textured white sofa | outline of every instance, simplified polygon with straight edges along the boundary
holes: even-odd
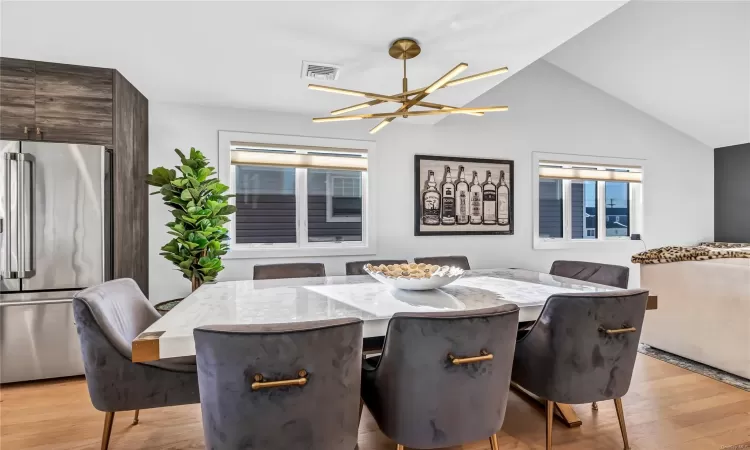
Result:
[[[710,260],[641,265],[641,287],[650,291],[650,295],[658,295],[658,309],[647,312],[641,341],[650,346],[750,379],[750,259],[717,259]]]

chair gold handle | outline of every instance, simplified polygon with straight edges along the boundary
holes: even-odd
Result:
[[[268,388],[291,386],[303,386],[307,384],[307,377],[308,373],[303,369],[298,372],[299,378],[295,379],[272,381],[264,381],[264,377],[260,374],[255,374],[254,381],[251,385],[252,391]]]
[[[605,329],[602,327],[600,327],[599,330],[604,332],[609,335],[626,333],[633,332],[637,331],[635,327],[628,327],[617,329]]]
[[[448,354],[448,359],[455,365],[468,364],[472,363],[485,361],[493,359],[493,354],[489,353],[485,350],[480,351],[480,356],[469,357],[463,358],[456,358],[453,354]]]

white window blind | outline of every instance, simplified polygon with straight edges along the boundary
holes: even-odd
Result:
[[[301,168],[360,171],[367,171],[367,163],[368,155],[366,150],[342,148],[267,144],[232,142],[231,153],[231,165],[244,165]]]
[[[642,180],[642,170],[638,167],[593,167],[583,166],[579,163],[556,162],[548,161],[541,161],[539,165],[539,177],[546,179],[559,179],[580,180],[603,181],[619,181],[633,183],[640,183]]]

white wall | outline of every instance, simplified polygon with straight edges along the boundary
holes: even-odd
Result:
[[[531,155],[533,151],[645,159],[644,208],[644,239],[649,248],[671,244],[689,244],[713,238],[713,150],[544,61],[538,61],[473,102],[477,105],[509,105],[511,111],[486,115],[482,118],[452,116],[435,126],[401,125],[396,122],[377,134],[377,154],[370,172],[377,194],[375,209],[378,239],[377,258],[409,258],[431,255],[466,254],[474,268],[518,267],[547,271],[555,259],[581,259],[631,266],[631,287],[639,284],[638,267],[629,263],[630,256],[644,248],[642,243],[628,241],[588,250],[533,250],[532,243]],[[469,236],[413,237],[413,154],[431,154],[511,159],[515,160],[515,236]],[[150,103],[150,167],[173,166],[177,163],[172,149],[198,147],[212,162],[218,159],[218,130],[225,130],[359,139],[368,139],[367,129],[373,124],[354,122],[313,124],[307,116],[220,108]],[[159,248],[169,239],[164,224],[172,217],[157,195],[150,200],[150,298],[155,302],[186,295],[191,287],[159,254]],[[269,260],[226,260],[221,279],[252,278],[252,265]],[[292,258],[286,262],[317,260],[325,262],[328,274],[343,274],[345,261],[370,258],[349,257]]]

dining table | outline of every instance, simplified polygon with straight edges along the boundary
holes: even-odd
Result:
[[[208,325],[259,324],[291,323],[351,317],[363,319],[363,338],[377,338],[385,336],[389,320],[394,314],[404,312],[431,312],[473,310],[515,303],[519,308],[519,326],[532,323],[538,318],[547,299],[552,295],[567,293],[591,293],[621,290],[618,288],[521,269],[483,269],[465,271],[461,278],[439,289],[416,291],[395,289],[367,275],[265,280],[236,280],[203,284],[132,341],[132,361],[141,362],[196,356],[193,329]],[[568,426],[580,426],[581,422],[570,405],[556,404],[557,417]],[[650,297],[648,309],[656,309],[656,299]],[[538,401],[531,393],[515,386],[521,393]]]

